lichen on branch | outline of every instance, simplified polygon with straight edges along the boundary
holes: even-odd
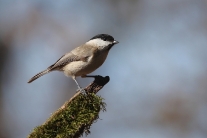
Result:
[[[42,125],[35,128],[28,137],[29,138],[77,138],[81,136],[85,133],[87,136],[90,132],[90,128],[93,123],[99,118],[99,113],[102,109],[102,111],[106,111],[105,104],[100,96],[96,95],[97,92],[109,81],[109,77],[105,77],[97,76],[97,78],[95,78],[94,82],[89,85],[89,86],[85,88],[86,93],[82,94],[84,93],[79,92],[77,93],[60,108],[55,112],[54,112],[48,120],[43,124]]]

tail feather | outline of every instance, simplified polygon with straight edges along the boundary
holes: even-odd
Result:
[[[37,74],[28,81],[28,83],[30,83],[35,80],[44,75],[50,72],[50,70],[48,69],[45,70]]]

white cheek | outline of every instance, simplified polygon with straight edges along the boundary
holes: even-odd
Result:
[[[93,40],[89,40],[86,44],[92,45],[100,47],[105,47],[109,45],[110,44],[112,44],[112,42],[104,41],[100,39],[95,39]]]

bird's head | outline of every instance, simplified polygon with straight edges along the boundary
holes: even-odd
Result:
[[[120,43],[119,42],[115,40],[114,39],[113,37],[107,34],[99,34],[95,36],[89,40],[86,44],[93,45],[91,46],[96,46],[100,49],[106,49],[110,50],[112,47],[113,46],[116,44]]]

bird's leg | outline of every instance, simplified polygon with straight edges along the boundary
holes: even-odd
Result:
[[[79,91],[83,93],[85,93],[85,90],[82,88],[81,88],[76,79],[75,77],[76,76],[72,77],[76,84],[78,88],[77,92],[78,91]]]

